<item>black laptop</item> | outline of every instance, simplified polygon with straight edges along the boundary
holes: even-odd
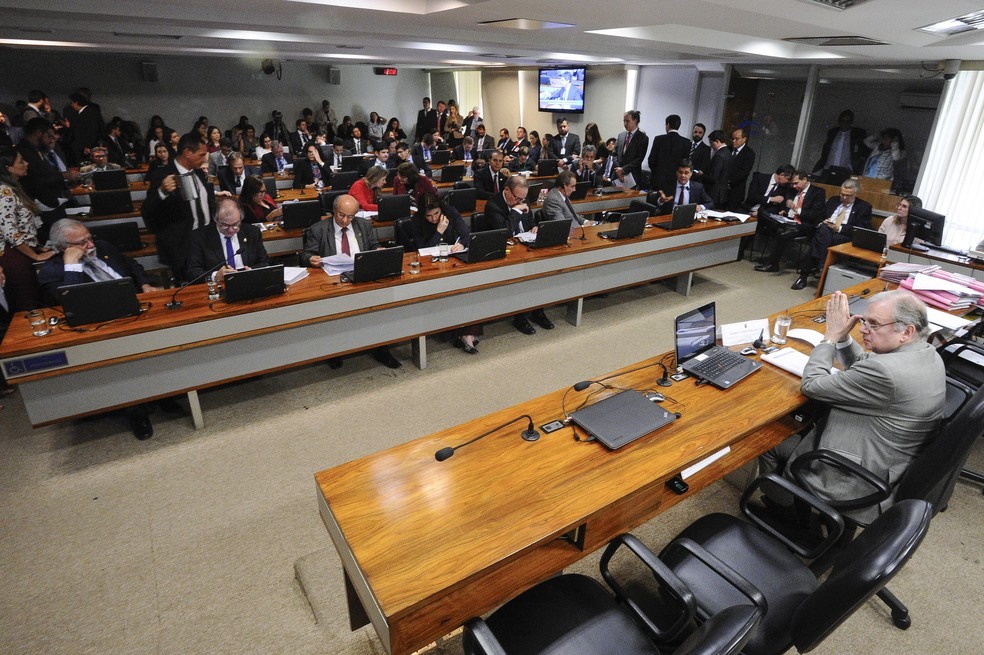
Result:
[[[140,314],[140,304],[137,298],[137,291],[131,278],[127,277],[121,279],[62,286],[57,289],[58,302],[62,306],[67,324],[72,327],[97,323],[104,323],[121,318],[136,316]]]
[[[694,202],[690,204],[680,205],[673,206],[671,220],[657,223],[653,226],[668,230],[673,230],[689,228],[695,223],[697,206]]]
[[[577,182],[574,190],[571,194],[569,198],[571,201],[584,199],[587,195],[588,191],[592,189],[592,182]]]
[[[121,170],[100,171],[91,173],[91,177],[94,190],[101,191],[128,189],[129,187],[125,170]]]
[[[561,219],[543,221],[538,224],[534,241],[524,244],[529,248],[534,249],[561,246],[567,243],[570,233],[572,223],[570,219],[565,218]]]
[[[238,271],[224,275],[225,301],[230,303],[267,297],[284,293],[287,287],[284,282],[284,265],[279,265]]]
[[[358,171],[345,171],[336,173],[331,177],[330,184],[330,188],[333,190],[343,190],[348,191],[351,187],[361,176]]]
[[[506,254],[507,240],[509,236],[509,230],[504,228],[479,232],[475,232],[470,235],[469,247],[466,251],[453,253],[455,257],[468,264],[472,264],[504,258]]]
[[[451,160],[452,152],[451,150],[444,150],[432,149],[430,162],[431,164],[442,165],[449,164]]]
[[[322,212],[322,204],[320,200],[315,200],[291,202],[286,202],[281,205],[282,211],[283,229],[305,229],[313,225],[321,220]]]
[[[855,247],[879,253],[884,252],[887,244],[887,234],[865,228],[855,227],[852,231],[852,245]]]
[[[89,194],[90,202],[90,212],[92,216],[103,216],[128,213],[133,212],[134,208],[130,192],[127,188],[123,190],[105,191],[93,192]]]
[[[657,404],[649,400],[640,392],[633,390],[625,390],[572,413],[571,421],[609,449],[613,450],[632,442],[676,420],[677,415],[667,411]]]
[[[677,365],[690,375],[703,380],[721,389],[726,389],[761,368],[762,363],[747,358],[723,346],[716,345],[716,304],[712,302],[676,317],[674,335]]]
[[[478,190],[474,188],[464,188],[460,189],[455,189],[448,194],[447,198],[447,202],[461,214],[474,212],[477,206]]]
[[[365,161],[364,157],[361,155],[345,156],[342,159],[341,172],[361,172]]]
[[[138,223],[134,221],[124,221],[126,222],[95,224],[91,225],[90,229],[93,239],[105,241],[111,244],[118,250],[122,252],[129,252],[142,249],[146,245],[141,240]]]
[[[342,195],[345,195],[349,192],[346,190],[324,190],[319,193],[319,200],[322,206],[322,214],[333,213],[334,211],[334,203],[336,198]]]
[[[452,183],[460,181],[464,176],[465,170],[465,166],[458,164],[448,164],[441,169],[441,177],[440,181],[443,183]]]
[[[643,234],[648,216],[648,212],[643,211],[623,213],[619,221],[617,229],[599,232],[599,237],[607,239],[617,240],[635,238]]]
[[[558,173],[558,161],[555,159],[541,159],[537,164],[537,176],[556,176]]]
[[[394,247],[358,252],[354,257],[354,267],[352,271],[342,272],[341,277],[342,281],[357,283],[373,281],[388,277],[398,276],[402,274],[403,259],[404,249],[402,245]]]
[[[386,222],[391,222],[404,217],[408,217],[412,215],[411,204],[411,196],[408,194],[393,195],[379,197],[377,221]]]
[[[264,177],[263,181],[265,188],[267,196],[268,195],[272,198],[278,198],[277,179],[273,177]]]

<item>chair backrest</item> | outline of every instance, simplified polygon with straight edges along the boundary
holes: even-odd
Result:
[[[916,551],[927,531],[932,517],[932,507],[926,501],[910,499],[898,502],[877,518],[855,539],[848,544],[836,559],[829,575],[800,605],[793,614],[790,633],[796,649],[801,653],[810,652],[859,607],[884,587]]]
[[[475,212],[471,215],[470,224],[470,232],[474,233],[475,232],[487,231],[493,229],[492,227],[486,218],[484,212]]]
[[[984,384],[984,347],[972,341],[955,340],[941,347],[938,351],[943,360],[948,376],[961,381],[976,389]]]
[[[740,652],[748,640],[762,616],[761,610],[753,605],[736,605],[724,609],[712,616],[687,637],[673,653],[673,655],[732,655]]]
[[[416,251],[417,249],[414,243],[411,227],[412,217],[400,217],[394,223],[394,232],[397,245],[403,246],[406,252]]]

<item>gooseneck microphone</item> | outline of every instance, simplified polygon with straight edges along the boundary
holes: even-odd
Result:
[[[197,282],[216,271],[227,263],[227,259],[223,259],[219,264],[206,271],[192,280],[179,286],[175,291],[170,301],[165,305],[168,309],[173,310],[178,309],[183,306],[182,302],[176,300],[178,294],[187,287]],[[241,254],[242,249],[241,247],[233,253],[234,257]]]
[[[521,433],[521,437],[527,441],[536,441],[541,436],[534,426],[533,420],[527,413],[514,418],[479,435],[463,443],[453,447],[448,446],[438,450],[435,454],[435,459],[440,462],[448,459],[459,449],[471,444],[503,428],[524,418],[528,420],[528,428]]]

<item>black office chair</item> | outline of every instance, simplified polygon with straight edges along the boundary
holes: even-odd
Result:
[[[744,602],[722,609],[694,629],[695,604],[693,595],[654,554],[632,535],[623,534],[610,543],[601,560],[601,572],[615,596],[594,579],[578,574],[565,574],[536,585],[494,612],[487,620],[471,619],[465,626],[463,643],[466,655],[669,655],[727,655],[739,652],[766,610],[761,594],[739,577],[725,573],[745,595]],[[661,588],[664,609],[669,610],[669,616],[659,615],[661,626],[627,594],[609,568],[610,559],[623,547],[642,561]]]
[[[415,245],[411,228],[412,217],[400,217],[394,223],[394,233],[396,244],[403,247],[405,252],[410,252],[418,250]]]
[[[660,208],[653,203],[639,200],[631,200],[628,212],[646,211],[650,217],[655,216],[658,214]]]
[[[472,233],[492,230],[493,227],[486,218],[484,212],[475,212],[471,215],[470,222],[470,232]]]
[[[980,362],[984,361],[984,347],[974,341],[963,338],[958,338],[942,345],[938,350],[944,361],[948,376],[954,377],[975,389],[984,385],[984,365]],[[984,484],[984,474],[964,468],[960,473],[960,477],[979,484]],[[974,330],[980,330],[980,324]]]
[[[470,180],[461,180],[454,182],[453,188],[454,190],[469,189],[473,189],[475,184]]]
[[[695,554],[693,544],[700,545],[761,592],[769,609],[741,651],[746,655],[777,655],[794,646],[801,654],[814,649],[858,608],[883,588],[915,552],[928,530],[932,515],[932,506],[924,500],[909,499],[897,503],[879,517],[859,536],[839,551],[826,578],[821,581],[810,567],[800,559],[803,549],[749,510],[748,499],[762,483],[776,485],[811,507],[829,531],[825,544],[842,535],[843,523],[838,513],[821,501],[774,473],[769,473],[755,481],[742,497],[742,511],[752,524],[730,515],[714,514],[703,517],[687,528],[662,551],[660,557],[695,595],[698,618],[711,615],[742,601],[743,596],[722,577],[726,571]]]

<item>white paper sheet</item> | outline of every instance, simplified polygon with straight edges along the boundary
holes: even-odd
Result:
[[[721,333],[722,345],[728,347],[742,344],[751,343],[760,338],[764,341],[768,338],[769,332],[769,324],[768,319],[756,319],[750,321],[721,325]]]

